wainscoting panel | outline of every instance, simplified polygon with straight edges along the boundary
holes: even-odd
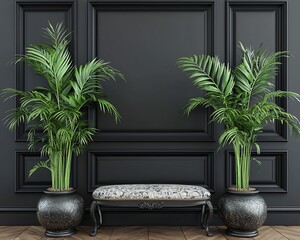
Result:
[[[35,1],[29,2],[16,2],[16,54],[25,54],[25,47],[33,43],[41,43],[50,42],[44,37],[43,28],[47,27],[49,22],[53,25],[63,22],[66,28],[68,28],[72,33],[70,40],[70,48],[75,62],[77,55],[75,45],[76,47],[75,17],[75,6],[73,1],[59,1],[55,2]],[[36,75],[31,68],[23,63],[17,64],[16,79],[16,87],[21,90],[32,90],[37,84],[40,86],[46,86],[46,81],[41,77]],[[28,128],[27,124],[21,124],[16,131],[16,141],[26,141],[27,139]],[[17,98],[16,104],[18,107],[19,103]]]
[[[33,174],[30,178],[29,176],[29,172],[32,167],[40,161],[44,161],[48,158],[41,158],[39,152],[19,151],[16,154],[16,192],[42,192],[51,185],[51,177],[50,172],[46,169],[41,169]]]
[[[109,152],[89,151],[89,169],[89,191],[91,192],[96,188],[102,185],[123,184],[144,184],[148,183],[183,184],[190,184],[203,186],[213,191],[214,187],[214,154],[211,152],[155,152]],[[110,169],[114,169],[111,174]],[[181,168],[181,172],[177,170]]]
[[[238,47],[240,41],[246,46],[251,46],[256,49],[262,44],[262,48],[272,52],[277,51],[287,51],[287,2],[271,1],[259,1],[254,2],[250,1],[227,1],[227,27],[226,31],[227,35],[227,45],[226,49],[227,53],[227,60],[231,66],[235,66],[239,63],[241,56],[241,52]],[[259,141],[287,141],[287,126],[277,122],[266,125],[263,132],[259,137]],[[274,82],[274,89],[279,90],[287,90],[287,59],[285,58],[281,60],[282,64]],[[283,108],[287,110],[287,101],[284,99],[276,99],[276,103]]]
[[[89,58],[99,57],[111,62],[126,75],[127,83],[117,82],[108,82],[103,84],[106,91],[122,114],[122,122],[115,126],[111,117],[92,111],[89,116],[102,131],[94,140],[101,141],[213,141],[213,125],[208,123],[209,111],[202,109],[197,110],[187,119],[183,114],[183,109],[188,99],[200,94],[176,67],[176,60],[180,57],[200,52],[208,54],[214,54],[214,37],[213,3],[202,2],[192,3],[181,2],[171,3],[114,3],[92,2],[89,7]],[[159,121],[151,119],[156,115],[160,115]],[[175,91],[180,88],[180,92]]]
[[[252,157],[257,160],[252,160],[251,168],[250,185],[256,188],[261,192],[286,193],[288,189],[288,168],[287,170],[288,162],[288,158],[287,151],[276,150],[262,151],[259,156],[255,153],[253,153]],[[234,156],[234,152],[228,150],[227,154],[226,165],[226,183],[227,187],[232,187],[235,183],[235,177],[232,175],[235,173]]]
[[[30,177],[29,174],[30,171],[33,167],[35,165],[41,161],[46,161],[48,157],[41,157],[40,152],[33,152],[26,150],[17,150],[16,153],[16,178],[15,183],[16,181],[16,187],[15,192],[22,192],[33,193],[37,192],[41,193],[45,190],[51,186],[51,176],[50,171],[44,168],[41,168],[34,173]],[[71,176],[72,174],[71,186],[77,188],[77,158],[75,158],[72,164],[72,169]]]

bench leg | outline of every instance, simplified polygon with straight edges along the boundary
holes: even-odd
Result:
[[[208,237],[212,236],[212,234],[209,229],[209,225],[210,226],[213,215],[213,207],[210,201],[206,201],[205,207],[206,205],[207,209],[207,213],[208,211],[207,215],[205,227],[205,229],[207,236],[210,236]]]
[[[205,214],[205,205],[202,205],[201,221],[201,225],[204,230],[205,228],[204,218]]]
[[[90,214],[92,219],[94,223],[94,226],[90,233],[90,236],[94,237],[97,233],[98,226],[96,217],[95,213],[96,214],[95,209],[97,205],[97,202],[95,201],[93,201],[90,208]]]
[[[102,224],[102,216],[100,206],[98,203],[97,208],[99,216],[99,224],[97,228],[100,229],[100,227]]]

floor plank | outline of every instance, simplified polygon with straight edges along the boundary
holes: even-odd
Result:
[[[53,238],[46,237],[44,234],[45,231],[43,227],[39,226],[31,226],[28,228],[16,238],[14,239],[17,240],[53,240]],[[64,238],[56,238],[56,240],[64,240]]]
[[[13,240],[17,238],[20,234],[29,228],[29,226],[0,226],[0,239]]]
[[[248,240],[252,239],[252,240],[255,238],[240,238],[227,235],[226,236],[225,230],[228,229],[224,226],[218,226],[217,228],[222,235],[228,240]]]
[[[264,226],[259,229],[259,236],[252,238],[237,238],[226,235],[225,231],[226,227],[211,227],[211,229],[213,236],[209,238],[206,235],[204,229],[198,226],[124,226],[112,227],[104,226],[100,229],[95,237],[90,237],[89,234],[91,227],[87,226],[80,226],[77,233],[69,237],[61,238],[57,238],[54,240],[205,240],[203,239],[212,240],[250,240],[248,239],[257,240],[300,240],[300,226]],[[44,235],[44,229],[40,226],[0,226],[0,240],[51,240],[54,238],[49,238]]]
[[[287,238],[287,239],[292,240],[299,240],[300,238],[300,226],[273,226],[273,230],[274,229]]]
[[[55,240],[109,240],[113,229],[112,227],[103,227],[100,229],[95,237],[90,237],[89,234],[91,227],[83,226],[85,227],[79,227],[77,228],[78,232],[76,234],[69,237],[59,238],[55,238]],[[18,236],[16,238],[12,238],[12,239],[17,240],[53,240],[53,238],[46,237],[44,234],[44,230],[45,231],[42,227],[38,226],[31,226],[24,231]],[[0,239],[2,239],[1,236]]]
[[[259,235],[256,237],[253,238],[256,240],[271,240],[269,239],[276,240],[287,240],[289,239],[285,237],[274,229],[272,227],[268,226],[261,226],[263,227],[259,228]]]
[[[91,232],[92,227],[88,226],[81,226],[77,227],[78,232],[76,234],[69,237],[64,238],[64,240],[110,240],[113,230],[113,227],[104,226],[100,228],[97,232],[97,235],[94,237],[89,236],[90,230]]]
[[[117,227],[114,227],[114,228],[111,235],[110,240],[148,240],[148,227],[146,226],[121,226]]]
[[[180,226],[149,226],[149,240],[186,240],[185,236],[184,235]]]
[[[226,240],[226,238],[220,233],[216,227],[210,227],[210,229],[213,234],[213,236],[209,238],[206,235],[206,233],[204,229],[203,229],[199,226],[182,226],[182,230],[187,240],[201,240],[205,239],[214,240]]]

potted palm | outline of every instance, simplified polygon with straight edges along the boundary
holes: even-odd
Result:
[[[29,92],[11,88],[4,89],[4,93],[9,94],[9,98],[17,95],[19,105],[16,109],[12,109],[6,120],[9,129],[13,129],[21,123],[27,122],[30,130],[28,134],[29,150],[38,144],[42,146],[40,150],[42,155],[47,156],[48,160],[40,162],[31,169],[30,175],[40,168],[47,168],[51,173],[52,186],[45,191],[37,206],[37,216],[39,221],[46,229],[45,235],[50,236],[61,237],[73,234],[82,217],[84,209],[83,199],[77,194],[70,184],[72,160],[81,153],[97,131],[97,129],[90,126],[85,117],[85,110],[89,107],[98,107],[101,111],[111,113],[117,122],[120,118],[118,111],[106,98],[102,89],[101,81],[124,77],[119,71],[111,67],[104,61],[95,59],[82,66],[74,66],[68,47],[68,37],[70,33],[60,23],[55,26],[49,25],[44,31],[52,44],[35,44],[26,48],[26,55],[18,56],[16,62],[24,62],[31,66],[35,72],[43,77],[48,83],[48,87],[37,87]],[[41,129],[43,134],[36,134],[36,129]]]
[[[267,213],[266,205],[262,197],[258,195],[258,191],[249,185],[251,154],[254,147],[259,155],[260,150],[257,140],[257,136],[262,130],[265,124],[271,121],[278,120],[281,124],[285,123],[289,125],[291,129],[298,133],[300,132],[299,123],[297,117],[287,112],[275,103],[274,98],[292,98],[299,101],[299,94],[287,91],[272,91],[273,85],[271,81],[274,77],[278,69],[280,62],[280,58],[287,57],[288,53],[284,52],[269,53],[260,49],[255,51],[250,48],[246,48],[240,43],[240,48],[243,54],[241,63],[233,69],[223,63],[216,57],[204,55],[199,56],[183,57],[178,59],[179,68],[188,73],[190,79],[193,79],[194,85],[206,92],[204,97],[198,97],[190,99],[186,109],[187,115],[198,106],[214,109],[211,115],[211,121],[223,124],[225,128],[219,139],[220,147],[224,147],[227,143],[233,146],[235,157],[235,175],[236,183],[235,187],[228,189],[218,202],[218,209],[220,217],[228,228],[226,232],[230,235],[242,237],[252,237],[258,234],[257,229],[264,223]]]

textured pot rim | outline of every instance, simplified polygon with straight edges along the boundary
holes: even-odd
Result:
[[[226,189],[226,192],[231,194],[242,195],[248,195],[257,194],[260,192],[256,189],[257,190],[236,190]]]
[[[61,195],[71,194],[77,192],[77,190],[75,189],[71,189],[73,190],[61,191],[54,191],[44,190],[43,192],[46,194]]]

